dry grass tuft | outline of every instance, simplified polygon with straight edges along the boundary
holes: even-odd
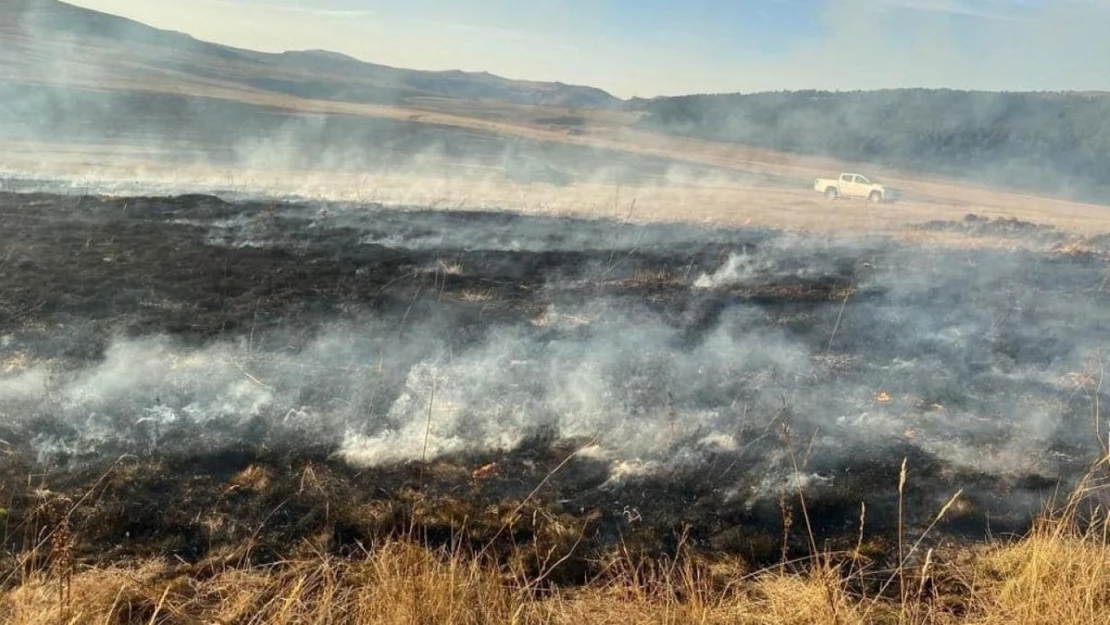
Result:
[[[474,288],[470,289],[462,289],[457,296],[460,301],[469,302],[489,302],[495,300],[497,293],[495,289],[491,288]]]
[[[1110,611],[1110,549],[1102,536],[1078,535],[1069,530],[1061,532],[1054,528],[1041,531],[1016,544],[988,555],[980,564],[986,581],[983,585],[986,597],[984,608],[992,617],[992,622],[1009,622],[1020,623],[1037,621],[1070,624],[1105,622]]]
[[[1107,622],[1110,617],[1110,524],[1105,506],[1105,484],[1097,484],[1093,471],[1081,484],[1061,512],[1040,520],[1030,534],[1021,540],[992,549],[975,563],[981,611],[988,616],[983,622],[998,623],[1049,622],[1063,624]]]
[[[244,490],[254,492],[264,492],[269,488],[271,481],[269,470],[264,467],[257,465],[251,465],[233,477],[229,484],[229,490]]]

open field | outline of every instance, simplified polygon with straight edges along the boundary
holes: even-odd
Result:
[[[823,200],[806,179],[857,166],[633,133],[598,122],[571,133],[521,120],[481,126],[426,114],[393,119],[385,135],[407,137],[414,127],[469,158],[410,162],[423,143],[399,144],[404,166],[221,162],[205,140],[192,153],[158,143],[9,141],[4,157],[0,247],[0,620],[25,625],[72,623],[514,622],[519,623],[927,623],[1096,622],[1109,610],[1101,483],[1086,491],[1079,480],[1106,450],[1104,359],[1110,247],[1104,207],[936,181],[895,178],[910,197],[894,205]],[[499,161],[510,136],[575,178],[568,186],[510,178]],[[1066,518],[1037,526],[1037,515],[1076,488],[1082,496]]]
[[[918,224],[934,220],[959,221],[969,214],[1043,224],[1077,236],[1091,236],[1110,231],[1110,214],[1104,206],[929,182],[917,182],[917,195],[897,203],[876,205],[860,200],[829,201],[806,187],[803,179],[787,177],[787,170],[757,172],[741,168],[687,169],[659,165],[654,173],[642,168],[635,181],[625,184],[611,180],[584,180],[565,186],[508,179],[496,161],[482,160],[439,166],[357,170],[255,169],[213,165],[167,163],[157,148],[88,146],[13,142],[2,164],[8,175],[5,188],[130,194],[216,191],[234,198],[287,197],[480,211],[494,209],[537,215],[615,218],[639,223],[672,222],[727,226],[760,226],[802,232],[851,232],[861,234],[904,234]],[[852,170],[845,164],[831,164],[827,171]]]
[[[1103,495],[1079,482],[1105,450],[1102,379],[1108,271],[1105,240],[1016,222],[977,219],[917,224],[913,238],[665,223],[341,203],[226,202],[211,196],[164,198],[0,194],[5,229],[0,250],[0,416],[4,545],[0,613],[15,623],[64,622],[344,622],[345,614],[394,614],[398,622],[641,622],[942,622],[956,618],[1006,623],[1057,610],[1063,622],[1083,622],[1107,608],[1103,534],[1080,535]],[[1026,533],[1045,505],[1078,487],[1083,497],[1068,519],[1012,547],[993,542]],[[928,237],[984,242],[953,251]],[[433,599],[429,589],[446,582],[459,590]]]
[[[0,10],[0,622],[17,624],[558,623],[1094,623],[1110,615],[1105,360],[1110,344],[1110,215],[1107,207],[847,162],[643,130],[636,107],[595,89],[455,72],[417,72],[368,64],[323,51],[267,55],[215,45],[47,0],[10,0]],[[901,202],[829,201],[811,190],[812,180],[846,171],[874,174],[905,193]]]

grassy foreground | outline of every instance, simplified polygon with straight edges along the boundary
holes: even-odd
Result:
[[[535,574],[509,563],[497,564],[482,553],[429,548],[410,538],[394,538],[366,548],[358,556],[342,558],[309,550],[299,557],[265,566],[229,562],[197,564],[151,559],[101,567],[77,565],[65,550],[64,527],[53,528],[55,548],[49,553],[24,554],[18,579],[9,579],[0,592],[0,622],[14,625],[97,624],[196,624],[391,623],[528,624],[758,623],[839,624],[874,623],[1031,623],[1090,624],[1110,621],[1110,525],[1100,504],[1105,487],[1092,478],[1082,483],[1064,507],[1045,515],[1024,538],[996,541],[941,559],[908,536],[896,570],[869,571],[864,553],[826,554],[760,571],[749,571],[740,560],[707,557],[684,549],[677,558],[645,560],[617,552],[599,569],[605,572],[585,586],[559,590],[546,577],[561,564],[556,558]]]

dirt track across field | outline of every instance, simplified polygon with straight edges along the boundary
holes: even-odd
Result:
[[[643,180],[631,185],[586,180],[567,186],[507,180],[500,168],[486,164],[455,166],[443,172],[380,171],[350,172],[289,170],[250,170],[160,163],[158,154],[138,153],[124,149],[107,156],[101,147],[29,145],[15,149],[6,158],[6,170],[21,173],[8,177],[7,189],[64,189],[68,193],[89,191],[129,195],[154,192],[179,193],[184,189],[215,190],[228,197],[298,197],[399,206],[419,206],[456,210],[504,210],[533,215],[615,219],[638,223],[658,222],[733,227],[766,227],[800,232],[910,235],[916,225],[932,221],[958,221],[970,214],[996,219],[1014,219],[1049,226],[1078,237],[1089,237],[1110,231],[1110,211],[1107,207],[985,190],[967,190],[943,184],[920,183],[920,193],[897,203],[875,204],[861,200],[828,200],[806,187],[801,179],[781,178],[762,183],[751,171],[732,179],[720,170]],[[36,184],[17,180],[32,171],[36,177],[67,179],[62,183]]]

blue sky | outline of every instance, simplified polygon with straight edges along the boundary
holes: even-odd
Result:
[[[130,17],[159,27],[183,31],[205,40],[267,51],[317,48],[333,50],[374,62],[413,68],[486,71],[511,77],[596,85],[621,96],[814,88],[855,89],[914,86],[1006,90],[1110,90],[1110,0],[470,0],[188,0],[75,0],[77,4]]]

